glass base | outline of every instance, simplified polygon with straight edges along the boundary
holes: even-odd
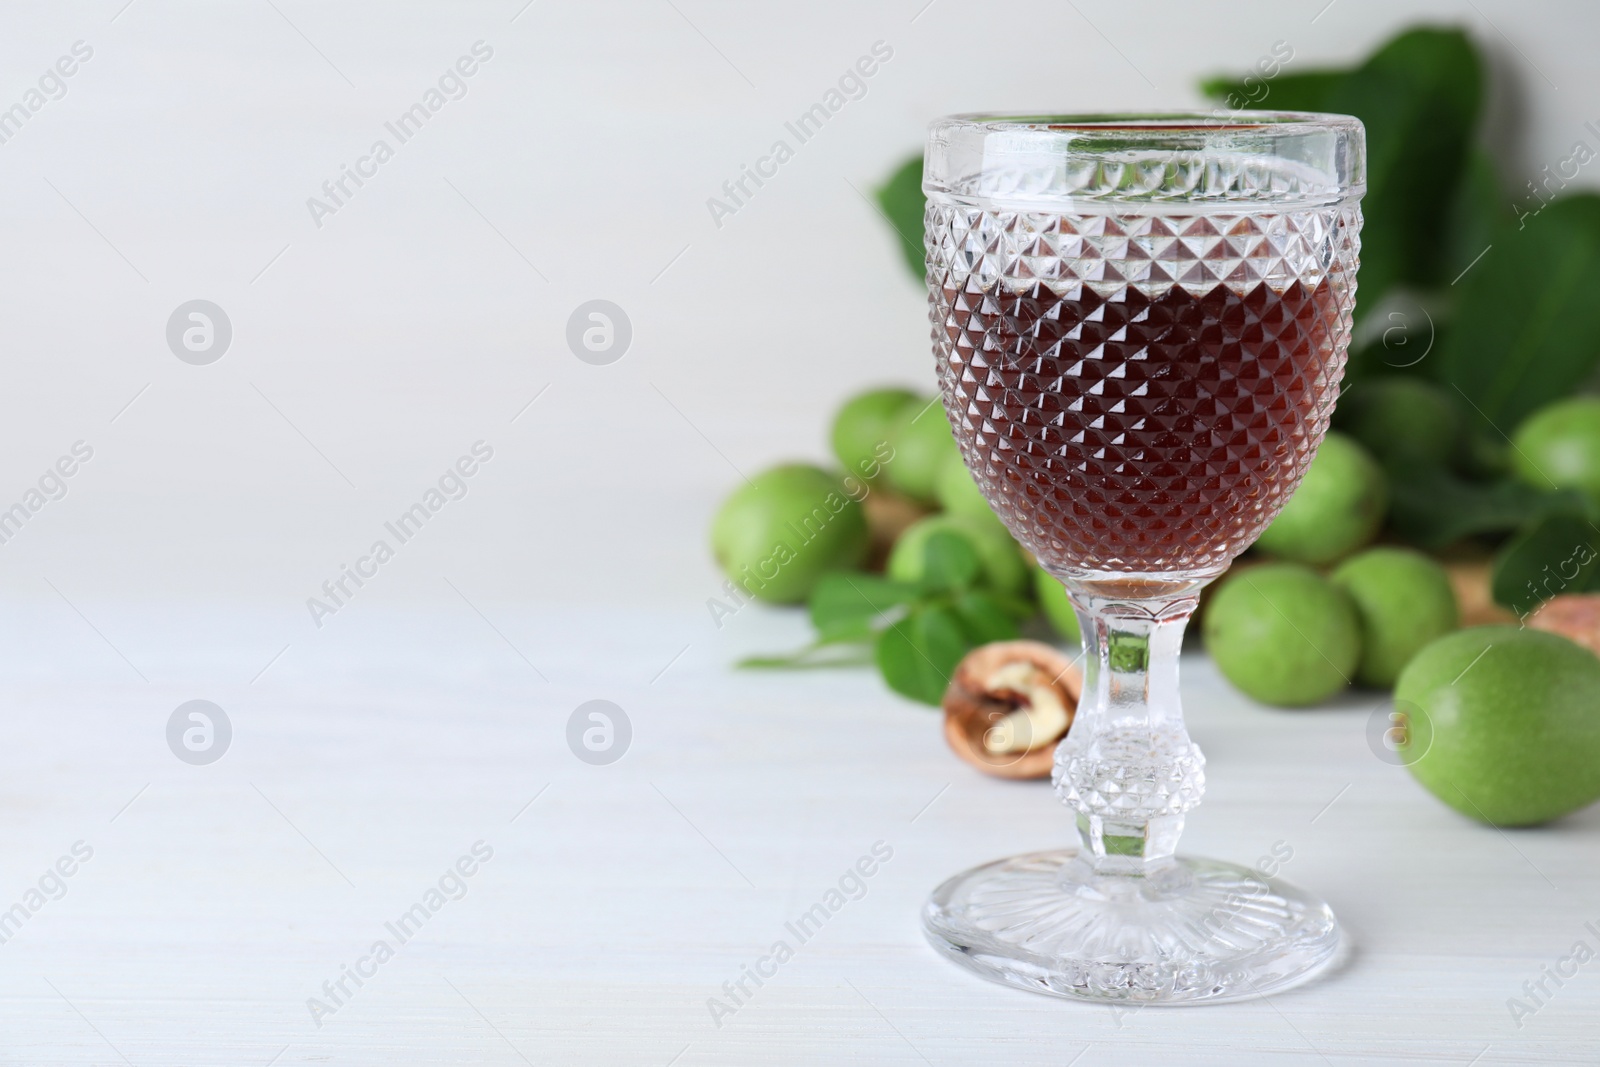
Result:
[[[949,879],[935,890],[924,907],[924,930],[931,943],[956,962],[990,980],[1040,993],[1087,1001],[1171,1005],[1236,1001],[1275,993],[1306,982],[1339,962],[1344,939],[1331,909],[1316,897],[1245,867],[1205,859],[1176,857],[1140,875],[1095,872],[1085,851],[1064,849],[1021,855],[980,866]]]

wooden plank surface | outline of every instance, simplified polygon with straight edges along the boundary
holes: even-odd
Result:
[[[1282,873],[1332,901],[1356,947],[1340,974],[1272,1000],[1217,1007],[1115,1012],[992,987],[941,960],[923,943],[916,919],[923,896],[944,876],[985,859],[1060,843],[1069,824],[1046,784],[986,780],[945,751],[933,714],[889,697],[868,673],[732,673],[727,662],[742,649],[784,647],[801,633],[792,616],[755,611],[730,641],[705,634],[653,681],[668,656],[619,668],[611,652],[536,613],[501,615],[497,628],[551,667],[547,684],[492,634],[440,615],[368,620],[359,637],[281,661],[259,684],[210,685],[235,726],[231,750],[209,767],[181,764],[165,746],[165,718],[191,691],[104,678],[14,685],[0,779],[0,906],[19,899],[78,840],[94,853],[0,949],[0,1020],[5,1062],[36,1065],[87,1063],[824,1063],[1594,1063],[1597,1053],[1596,973],[1585,967],[1518,1028],[1506,1004],[1600,920],[1600,813],[1590,811],[1543,830],[1502,833],[1461,820],[1368,750],[1363,732],[1373,701],[1292,713],[1249,707],[1196,656],[1185,662],[1189,720],[1210,761],[1210,791],[1184,838],[1185,850],[1249,862],[1281,841],[1294,850]],[[566,746],[570,710],[599,695],[626,709],[635,735],[628,753],[610,767],[584,765]],[[804,945],[785,929],[879,841],[894,854]],[[388,928],[480,840],[494,854],[403,945]],[[730,1015],[707,1005],[782,938],[795,954]],[[395,953],[319,1021],[307,1006],[382,939]],[[672,619],[618,616],[617,647],[650,642]],[[110,615],[109,633],[134,624]]]

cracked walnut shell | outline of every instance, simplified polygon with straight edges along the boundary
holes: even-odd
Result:
[[[1018,640],[991,643],[972,650],[957,666],[943,700],[946,740],[961,759],[991,775],[1012,779],[1043,778],[1050,774],[1055,744],[1069,731],[1084,682],[1080,669],[1058,649],[1038,641]]]

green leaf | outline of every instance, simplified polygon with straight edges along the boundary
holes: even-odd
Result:
[[[1591,377],[1600,358],[1600,196],[1584,194],[1562,197],[1521,223],[1508,223],[1496,231],[1492,247],[1459,283],[1459,309],[1450,331],[1441,340],[1433,374],[1458,388],[1497,430],[1508,435],[1522,418],[1549,401],[1568,395]]]
[[[1368,190],[1361,204],[1364,218],[1359,278],[1361,307],[1372,308],[1394,284],[1425,285],[1442,280],[1450,216],[1474,140],[1482,98],[1482,66],[1474,45],[1461,30],[1421,28],[1401,33],[1330,90],[1324,103],[1327,110],[1360,117],[1366,129]]]
[[[1236,110],[1260,110],[1327,111],[1325,103],[1332,91],[1349,74],[1348,70],[1312,70],[1280,74],[1268,80],[1252,75],[1242,78],[1218,76],[1202,80],[1201,92],[1223,107]]]
[[[820,635],[843,638],[849,636],[864,640],[872,636],[872,623],[895,609],[913,602],[919,597],[919,588],[913,584],[895,581],[874,575],[840,572],[824,576],[813,591],[808,604],[811,621]]]
[[[1471,419],[1465,424],[1453,467],[1470,480],[1493,481],[1508,478],[1512,475],[1512,452],[1509,440],[1498,433],[1476,413],[1471,413]]]
[[[1530,519],[1582,507],[1582,500],[1575,492],[1547,493],[1513,480],[1479,483],[1466,481],[1445,470],[1411,465],[1391,465],[1388,470],[1392,485],[1389,526],[1401,538],[1424,549],[1437,550],[1468,536],[1506,532],[1517,529]]]
[[[1039,602],[1026,596],[1019,596],[986,587],[983,591],[985,598],[992,601],[1019,623],[1032,618],[1039,614],[1040,608]]]
[[[1015,618],[1005,602],[989,593],[973,591],[960,594],[951,605],[964,631],[974,646],[996,641],[1016,639],[1020,631]]]
[[[924,239],[925,196],[922,189],[923,158],[920,154],[902,164],[875,193],[879,206],[900,238],[905,262],[918,282],[922,283],[926,274]]]
[[[1503,547],[1494,560],[1491,588],[1495,602],[1525,617],[1547,599],[1561,593],[1592,592],[1600,589],[1600,531],[1583,513],[1559,513],[1546,516],[1531,524]]]
[[[1203,91],[1227,105],[1230,98],[1248,109],[1301,110],[1352,114],[1366,127],[1368,190],[1362,202],[1363,222],[1358,312],[1374,307],[1394,284],[1426,285],[1443,279],[1449,254],[1451,214],[1474,139],[1482,97],[1482,63],[1469,37],[1455,29],[1417,28],[1396,36],[1354,70],[1288,71],[1275,77],[1213,78],[1202,83]]]
[[[1491,245],[1497,230],[1513,219],[1492,158],[1483,148],[1474,148],[1471,153],[1446,222],[1443,281],[1453,280],[1468,270],[1480,254]]]
[[[931,607],[917,610],[884,631],[879,637],[874,657],[885,682],[896,692],[927,705],[939,705],[956,666],[971,646],[956,614],[948,608]]]
[[[981,563],[975,550],[966,538],[952,532],[938,531],[929,536],[924,546],[924,569],[922,583],[926,591],[941,592],[965,588],[975,582],[981,570]]]

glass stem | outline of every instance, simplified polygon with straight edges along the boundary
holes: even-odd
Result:
[[[1183,828],[1185,813],[1199,804],[1204,788],[1204,759],[1185,729],[1178,685],[1179,656],[1184,629],[1196,606],[1199,585],[1164,589],[1155,597],[1127,597],[1125,587],[1109,595],[1101,585],[1066,583],[1079,618],[1086,655],[1084,688],[1071,729],[1056,751],[1054,777],[1057,794],[1075,814],[1088,861],[1100,872],[1139,875],[1170,862]]]

